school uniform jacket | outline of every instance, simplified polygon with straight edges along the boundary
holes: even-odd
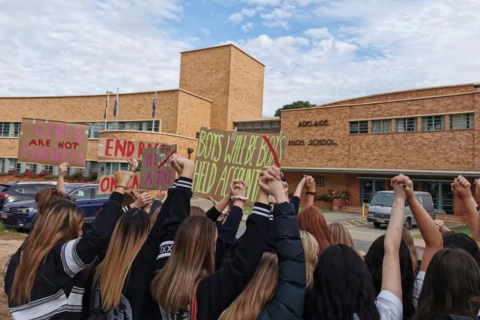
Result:
[[[221,314],[235,299],[243,290],[253,276],[265,250],[266,246],[268,227],[270,220],[270,208],[268,205],[257,203],[247,221],[247,229],[244,235],[238,240],[235,252],[233,258],[222,266],[218,271],[202,280],[199,284],[197,290],[196,295],[198,306],[198,320],[216,320]],[[174,315],[166,313],[160,305],[163,320],[190,320],[189,310],[182,310]],[[171,253],[167,248],[161,246],[161,253],[159,257],[162,261],[156,265],[161,269],[168,259]],[[183,220],[187,215],[180,217],[182,213],[177,212],[177,220]],[[173,241],[168,244],[163,244],[173,246]]]
[[[82,300],[85,290],[85,279],[78,273],[84,269],[94,260],[97,255],[108,248],[108,243],[116,224],[122,213],[121,204],[123,198],[122,194],[114,192],[106,202],[93,223],[92,229],[81,237],[55,247],[47,254],[44,260],[39,266],[31,293],[31,302],[25,304],[17,305],[9,301],[9,310],[14,320],[42,320],[46,319],[57,320],[82,320]],[[10,293],[15,275],[22,253],[18,252],[11,257],[5,278],[5,291],[7,295]]]
[[[292,206],[287,203],[284,203],[275,205],[273,222],[275,233],[276,252],[279,259],[278,282],[272,301],[267,306],[258,317],[257,320],[298,320],[302,319],[306,289],[306,280],[305,259],[303,247],[298,226],[296,214]]]

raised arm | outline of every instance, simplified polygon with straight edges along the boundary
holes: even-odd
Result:
[[[290,200],[290,202],[293,206],[295,212],[298,216],[299,211],[300,203],[302,192],[302,191],[305,187],[306,180],[306,176],[303,176],[303,177],[300,181],[293,196]]]
[[[399,256],[399,252],[402,239],[403,223],[403,218],[405,210],[405,204],[406,198],[405,185],[406,177],[401,175],[392,179],[392,186],[394,190],[394,200],[392,208],[390,221],[385,236],[384,249],[383,270],[389,272],[383,272],[382,277],[382,289],[393,293],[398,299],[402,300],[402,291],[401,276]]]
[[[300,236],[296,215],[291,206],[277,199],[277,204],[274,211],[274,226],[276,239],[275,244],[276,250],[279,260],[278,284],[272,300],[256,319],[260,320],[298,320],[302,319],[306,286],[305,263],[305,259],[302,242]]]
[[[181,158],[174,156],[172,160],[172,165],[176,167],[181,172],[180,177],[176,183],[171,195],[167,199],[171,198],[171,202],[168,207],[168,211],[167,216],[159,232],[160,248],[159,254],[157,258],[157,271],[163,268],[171,254],[176,233],[181,224],[190,214],[190,200],[192,196],[192,180],[194,169],[194,165],[192,161],[187,159]]]
[[[452,183],[452,190],[457,197],[463,202],[465,208],[465,212],[466,220],[471,230],[472,237],[480,248],[480,222],[479,215],[477,209],[477,204],[472,194],[471,189],[471,185],[469,181],[462,176],[457,176],[459,177],[454,179],[454,183]],[[480,188],[480,182],[477,180],[475,180],[475,184],[476,188]]]
[[[419,229],[425,242],[425,248],[420,269],[422,271],[426,271],[434,255],[439,251],[443,249],[443,240],[437,226],[432,218],[418,201],[414,194],[413,182],[409,178],[404,176],[403,180],[400,182],[406,185],[405,189],[408,204],[413,214]]]
[[[206,212],[206,216],[214,222],[216,222],[222,213],[225,209],[230,203],[233,195],[233,190],[235,181],[233,182],[232,182],[230,186],[228,195],[219,201],[210,209]]]
[[[314,178],[310,176],[309,175],[306,179],[306,187],[307,201],[306,206],[313,206],[314,204],[316,192],[316,186]]]
[[[61,193],[66,193],[64,178],[66,176],[69,166],[69,164],[65,162],[65,163],[60,164],[58,170],[58,176],[57,187],[58,191],[63,192]]]
[[[245,234],[239,239],[232,259],[225,263],[218,271],[204,279],[200,283],[197,290],[197,298],[202,306],[199,310],[199,319],[206,318],[208,314],[216,320],[221,314],[235,299],[244,289],[254,274],[265,250],[270,220],[270,208],[268,204],[268,196],[262,188],[259,188],[259,194],[252,212],[247,221],[247,228]],[[279,175],[270,167],[270,173],[280,180]],[[286,202],[286,197],[282,189],[283,198]],[[269,173],[262,173],[264,176]]]

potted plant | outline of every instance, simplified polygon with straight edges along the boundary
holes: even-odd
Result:
[[[333,211],[340,211],[343,207],[349,200],[349,192],[347,191],[339,191],[329,190],[328,195],[331,197],[332,201],[332,206]]]
[[[317,197],[315,202],[315,206],[321,208],[325,208],[331,210],[332,210],[332,200],[329,196],[328,194],[322,194]]]

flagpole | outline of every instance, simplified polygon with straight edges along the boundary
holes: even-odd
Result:
[[[109,98],[109,91],[106,91],[107,97],[107,99],[105,111],[105,125],[104,129],[106,132],[107,128],[108,114]]]
[[[155,114],[153,115],[152,126],[152,132],[154,132],[155,122],[156,111],[156,107],[158,103],[157,96],[157,92],[155,92]]]
[[[116,113],[116,117],[115,115],[116,121],[118,124],[118,120],[119,104],[119,88],[117,88],[116,105],[117,103]]]

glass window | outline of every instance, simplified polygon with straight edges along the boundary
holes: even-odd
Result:
[[[318,187],[325,187],[325,176],[313,176],[313,177],[315,181],[315,186]]]
[[[110,195],[108,194],[98,194],[98,188],[94,188],[93,191],[93,198],[96,199],[108,199]]]
[[[54,168],[53,166],[44,166],[43,170],[47,171],[49,174],[53,174]]]
[[[389,133],[392,131],[392,127],[391,120],[374,120],[376,121],[372,121],[372,133],[376,134],[383,133]]]
[[[403,119],[398,119],[396,120],[397,126],[397,132],[416,132],[417,130],[417,118],[401,118]]]
[[[21,124],[22,123],[14,123],[14,134],[13,132],[14,137],[18,137],[20,136]]]
[[[0,136],[5,137],[9,137],[10,125],[10,123],[6,122],[0,122]]]
[[[422,117],[422,131],[443,131],[444,129],[444,116],[429,116],[425,117]]]
[[[96,122],[98,123],[91,123],[90,126],[90,131],[89,138],[99,138],[100,131],[103,131],[104,129],[104,123],[100,123]]]
[[[458,130],[473,129],[474,127],[474,115],[475,114],[472,113],[468,114],[464,114],[450,115],[450,129],[453,130]]]
[[[91,199],[91,189],[89,188],[84,188],[74,191],[71,195],[72,197],[77,200],[82,200]]]
[[[280,122],[278,121],[273,121],[275,122],[271,122],[271,129],[274,131],[279,131],[280,129]]]
[[[368,133],[368,121],[358,121],[354,122],[350,122],[350,134],[364,134]]]

